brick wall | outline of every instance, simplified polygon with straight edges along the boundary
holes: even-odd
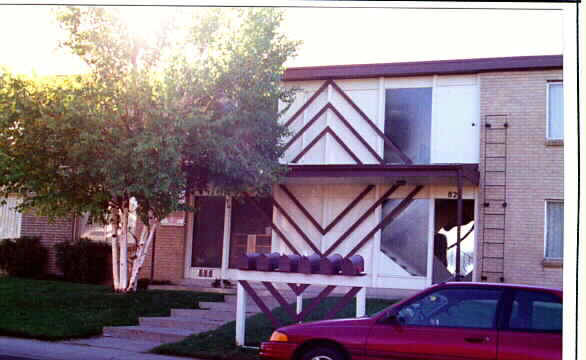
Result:
[[[72,239],[73,229],[73,218],[64,218],[56,219],[53,223],[49,222],[47,217],[42,217],[29,214],[23,214],[21,224],[21,236],[37,236],[41,237],[41,244],[47,248],[49,256],[48,263],[48,273],[57,273],[57,268],[55,264],[55,253],[54,244]]]
[[[155,240],[155,263],[154,280],[167,280],[176,281],[184,278],[184,261],[185,251],[184,230],[184,226],[160,226],[157,232]],[[140,278],[150,278],[152,262],[152,252],[153,246],[149,249],[146,260],[140,273]]]
[[[484,161],[485,135],[498,136],[504,135],[494,131],[487,131],[483,125],[481,137],[481,163],[480,205],[485,201],[484,183],[506,181],[506,203],[504,223],[504,245],[497,245],[495,239],[503,237],[497,230],[483,238],[483,231],[479,231],[481,246],[478,250],[481,258],[483,250],[485,256],[504,256],[504,265],[498,259],[486,260],[480,265],[485,271],[492,268],[504,267],[504,278],[506,282],[562,287],[562,269],[544,266],[544,204],[546,199],[563,199],[563,145],[547,145],[546,140],[546,85],[548,80],[562,80],[562,70],[506,72],[480,74],[480,114],[483,121],[487,115],[505,114],[509,126],[507,130],[506,178],[499,179],[497,174],[484,178],[484,168],[502,168],[504,164],[497,164]],[[482,216],[483,210],[481,205],[479,219],[479,229],[483,229],[483,223],[499,223],[498,216]],[[503,152],[496,146],[492,146],[490,151]],[[489,278],[488,282],[498,280]]]

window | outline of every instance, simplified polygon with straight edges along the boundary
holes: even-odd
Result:
[[[497,289],[453,288],[451,289],[445,289],[436,291],[405,306],[399,311],[397,317],[401,323],[407,325],[422,326],[445,327],[472,328],[480,328],[489,329],[495,327],[495,317],[498,303],[503,290]]]
[[[517,291],[514,296],[513,301],[511,314],[509,322],[509,328],[513,330],[524,330],[548,332],[562,332],[562,305],[559,300],[554,295],[543,293],[527,291]]]
[[[431,120],[432,96],[432,88],[401,88],[386,90],[385,129],[385,133],[402,152],[416,164],[430,164],[430,156]],[[384,161],[389,164],[402,163],[401,159],[393,149],[385,145]]]
[[[222,196],[202,196],[195,199],[197,210],[195,217],[193,235],[192,262],[192,267],[210,267],[221,268],[222,256],[224,230],[225,198]]]
[[[16,238],[20,237],[21,223],[21,213],[15,210],[15,207],[19,205],[21,201],[18,197],[9,197],[2,199],[6,201],[6,204],[0,206],[0,239],[12,238]]]
[[[555,200],[548,200],[546,203],[545,236],[545,259],[562,259],[563,255],[563,232],[564,222],[563,201]]]
[[[249,253],[271,253],[271,235],[272,213],[273,206],[271,198],[259,198],[249,199],[245,198],[243,199],[233,199],[231,207],[230,246],[229,259],[229,268],[236,268],[238,265],[238,259],[243,255]]]
[[[547,84],[547,131],[547,140],[562,140],[564,131],[563,118],[564,107],[563,100],[563,82],[551,82]]]

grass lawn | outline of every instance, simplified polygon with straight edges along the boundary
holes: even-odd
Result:
[[[161,345],[151,351],[155,353],[171,355],[187,356],[211,359],[228,359],[251,360],[257,358],[258,351],[238,348],[235,343],[235,321],[224,325],[216,330],[191,336],[180,342]],[[257,314],[246,319],[246,346],[259,346],[261,342],[268,340],[271,334],[275,329],[270,321],[264,314]],[[328,297],[310,314],[308,321],[321,320],[340,298],[338,297]],[[366,308],[366,314],[371,315],[391,305],[394,301],[378,299],[367,299]],[[336,318],[355,317],[355,302],[352,301],[336,315]],[[274,315],[285,325],[293,323],[284,309],[279,307],[273,310]],[[305,299],[303,307],[307,307],[312,299]]]
[[[215,294],[174,291],[162,291],[152,290],[123,295],[114,293],[109,287],[103,286],[55,281],[36,280],[8,277],[0,277],[0,335],[33,338],[45,340],[56,340],[94,336],[100,334],[103,326],[137,325],[139,316],[170,316],[170,308],[197,308],[197,301],[223,301],[223,295]]]

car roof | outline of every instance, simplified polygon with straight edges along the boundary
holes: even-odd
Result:
[[[438,287],[466,286],[483,287],[501,287],[521,289],[534,290],[539,290],[558,293],[561,295],[564,292],[559,288],[555,288],[539,286],[521,284],[505,283],[498,283],[476,282],[458,282],[452,281],[450,282],[445,282],[435,285]]]

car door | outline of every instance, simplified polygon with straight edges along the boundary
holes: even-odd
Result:
[[[431,360],[465,359],[476,360],[495,360],[497,356],[497,340],[496,319],[500,309],[503,290],[497,287],[450,287],[441,288],[421,296],[395,310],[391,316],[373,325],[367,339],[366,354],[369,359],[402,360],[422,359]]]
[[[562,298],[554,294],[536,290],[524,290],[516,289],[511,295],[505,306],[505,320],[499,335],[499,344],[498,353],[499,360],[561,360],[562,356]]]

